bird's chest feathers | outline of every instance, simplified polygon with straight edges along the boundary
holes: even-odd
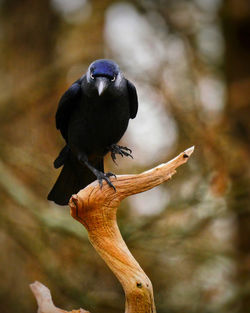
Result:
[[[113,131],[118,131],[119,127],[123,127],[123,124],[126,123],[129,117],[128,114],[128,105],[124,101],[117,99],[105,100],[101,100],[90,103],[86,106],[86,118],[87,116],[89,126],[93,127],[97,131],[103,131],[103,130],[112,132]]]
[[[80,105],[74,115],[74,122],[71,127],[74,138],[78,143],[77,145],[87,145],[92,147],[91,150],[96,149],[93,147],[105,147],[114,143],[118,142],[125,132],[128,125],[129,115],[129,106],[128,102],[118,98],[114,99],[90,99]],[[77,132],[74,130],[77,129]]]

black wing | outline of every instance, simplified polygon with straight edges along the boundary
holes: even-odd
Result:
[[[131,82],[127,80],[127,85],[129,97],[130,107],[130,118],[132,119],[136,117],[138,109],[138,101],[137,92],[135,87]]]
[[[62,135],[67,141],[67,137],[68,123],[71,113],[75,107],[77,103],[81,98],[81,83],[82,79],[78,79],[77,81],[73,83],[69,89],[64,93],[59,102],[58,107],[56,114],[56,128],[60,130],[62,134]]]

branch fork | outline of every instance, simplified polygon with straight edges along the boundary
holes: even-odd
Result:
[[[178,156],[170,161],[140,174],[130,175],[119,175],[115,178],[111,178],[112,182],[116,189],[110,188],[106,182],[100,187],[97,181],[95,181],[71,197],[69,204],[72,217],[81,223],[87,229],[90,242],[112,271],[121,283],[124,290],[126,299],[125,304],[125,313],[156,313],[153,294],[153,290],[151,282],[138,263],[134,258],[128,249],[121,235],[117,224],[116,215],[118,206],[123,199],[131,195],[146,191],[170,179],[176,172],[176,168],[187,162],[195,147],[191,147],[178,155]],[[39,311],[39,313],[52,313],[67,312],[62,310],[60,311]],[[73,312],[87,312],[78,310]],[[38,301],[36,293],[35,295]]]

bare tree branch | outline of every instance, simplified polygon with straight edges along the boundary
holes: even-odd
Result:
[[[54,304],[52,300],[51,294],[49,289],[38,281],[33,282],[35,283],[30,284],[30,287],[37,301],[38,307],[38,313],[89,313],[89,312],[82,309],[77,310],[67,311],[57,308]]]
[[[156,313],[154,301],[153,290],[151,282],[140,266],[129,251],[120,233],[117,223],[116,215],[117,209],[121,201],[128,196],[148,190],[170,179],[176,172],[176,168],[187,162],[195,147],[191,147],[170,161],[140,174],[132,175],[120,175],[112,179],[116,191],[108,186],[106,181],[101,189],[97,181],[92,183],[71,197],[69,204],[72,217],[84,225],[88,232],[89,239],[93,246],[110,268],[123,286],[126,298],[125,309],[125,313]],[[39,313],[52,313],[67,312],[54,307],[49,290],[44,286],[38,283],[33,283],[31,287],[37,299],[40,310]],[[77,312],[86,312],[84,311],[74,311]]]

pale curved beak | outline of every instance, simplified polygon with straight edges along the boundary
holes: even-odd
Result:
[[[96,84],[99,96],[101,95],[108,86],[109,84],[109,79],[105,77],[97,77],[96,80]]]

